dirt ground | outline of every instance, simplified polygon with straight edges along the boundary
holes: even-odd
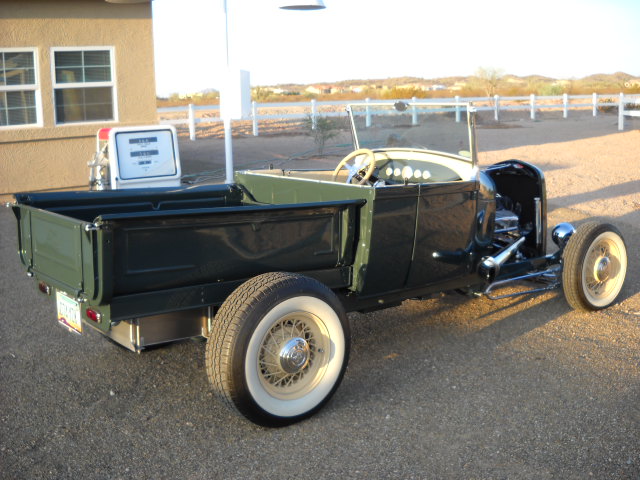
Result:
[[[332,402],[311,419],[283,429],[262,429],[235,415],[213,399],[204,371],[204,344],[188,340],[135,355],[93,333],[73,335],[55,325],[55,302],[41,293],[25,273],[16,253],[15,220],[8,209],[0,210],[0,473],[0,477],[16,479],[223,479],[271,478],[368,479],[640,479],[640,120],[629,121],[625,132],[617,132],[617,117],[576,115],[563,119],[549,115],[537,122],[513,116],[498,124],[485,120],[477,131],[481,164],[517,157],[540,166],[546,174],[550,226],[565,220],[578,224],[592,217],[618,225],[626,240],[629,257],[628,277],[617,304],[595,313],[570,310],[560,291],[496,301],[451,294],[404,302],[401,306],[367,314],[351,313],[352,347],[348,371]],[[308,136],[236,137],[233,150],[239,167],[269,165],[312,167],[314,144]],[[182,138],[180,148],[186,173],[207,172],[215,182],[224,178],[223,140],[212,138],[193,141]],[[335,158],[348,148],[348,138],[335,139]]]

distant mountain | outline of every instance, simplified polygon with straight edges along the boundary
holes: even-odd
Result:
[[[529,75],[521,77],[513,76],[512,74],[512,77],[518,78],[524,81],[529,83],[544,82],[549,82],[551,83],[557,81],[557,79],[540,75]]]
[[[611,82],[620,81],[624,82],[636,77],[632,75],[622,72],[617,72],[612,74],[595,74],[585,77],[581,80],[585,81],[604,82]]]
[[[350,79],[330,82],[326,81],[315,82],[311,84],[281,84],[269,86],[286,90],[303,90],[310,85],[331,85],[339,87],[348,88],[353,86],[370,85],[386,86],[390,88],[401,85],[422,83],[430,85],[435,84],[451,86],[457,83],[467,82],[474,76],[458,76],[431,78],[426,78],[407,76],[401,77],[394,77],[382,79]],[[573,81],[578,81],[587,84],[601,84],[621,85],[633,78],[637,78],[632,75],[622,72],[617,72],[612,74],[595,74],[579,79],[570,79]],[[564,79],[560,79],[539,75],[534,75],[520,76],[509,74],[504,74],[503,80],[515,83],[525,83],[529,84],[544,83],[554,83]]]

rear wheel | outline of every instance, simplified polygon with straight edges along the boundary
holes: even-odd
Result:
[[[574,309],[595,310],[605,308],[612,304],[620,293],[625,279],[627,268],[627,256],[625,243],[621,234],[617,228],[612,225],[592,222],[580,226],[570,238],[563,253],[563,287],[566,299]]]
[[[206,362],[208,377],[218,395],[226,403],[257,424],[268,426],[280,426],[295,422],[314,414],[330,399],[342,379],[348,360],[350,336],[346,315],[339,300],[331,290],[313,279],[290,273],[267,273],[254,278],[244,283],[224,302],[215,319],[214,328],[206,347]]]

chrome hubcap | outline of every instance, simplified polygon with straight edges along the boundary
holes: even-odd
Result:
[[[595,267],[594,276],[598,281],[603,282],[609,278],[611,270],[611,260],[607,257],[603,257],[596,263]]]
[[[279,352],[279,364],[283,371],[289,374],[294,374],[304,369],[308,364],[310,357],[310,348],[308,342],[302,338],[299,337],[288,340]]]
[[[312,389],[321,378],[329,358],[326,352],[330,352],[330,341],[321,321],[312,314],[302,311],[297,311],[284,316],[273,324],[262,341],[258,355],[258,368],[263,386],[273,396],[285,398]]]
[[[582,279],[585,294],[595,306],[604,305],[613,300],[620,290],[624,281],[627,263],[625,246],[619,236],[611,232],[605,232],[596,238],[588,250],[583,268]]]

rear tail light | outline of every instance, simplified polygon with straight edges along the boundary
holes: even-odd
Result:
[[[94,322],[98,323],[101,321],[101,317],[102,317],[101,313],[91,308],[87,308],[86,311],[86,317]]]
[[[52,290],[50,286],[43,282],[39,282],[38,287],[41,292],[47,295],[51,295]]]

